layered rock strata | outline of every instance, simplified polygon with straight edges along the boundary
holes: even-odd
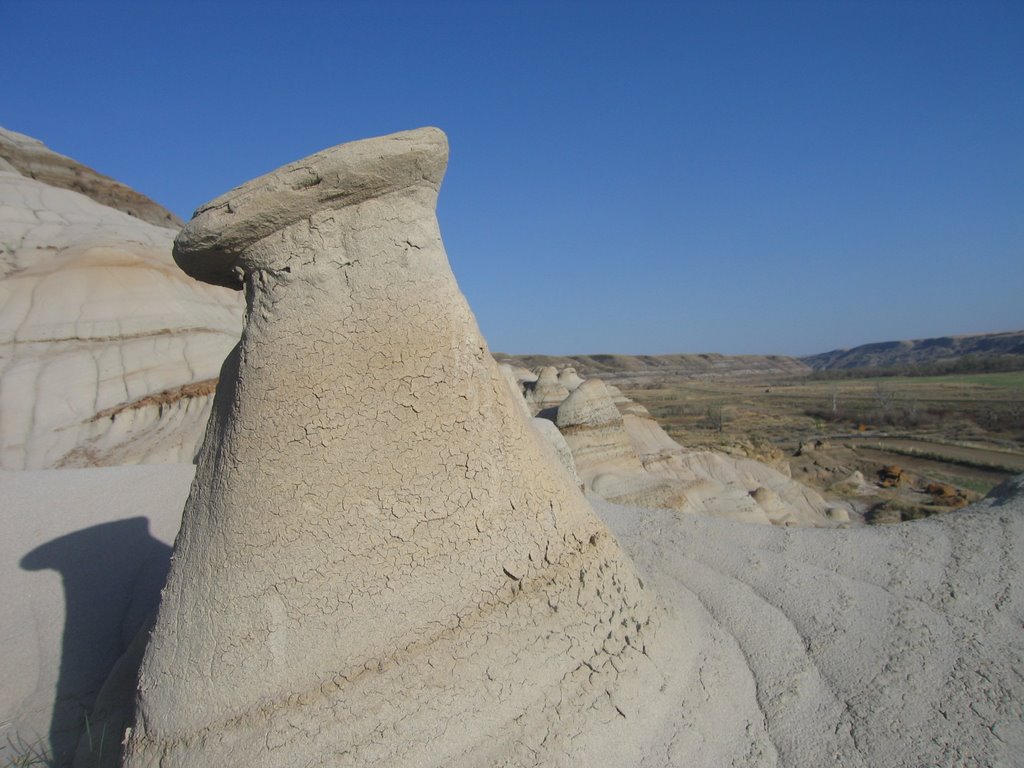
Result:
[[[614,403],[604,383],[598,379],[588,379],[577,388],[557,407],[555,422],[570,447],[577,471],[585,488],[601,497],[621,503],[642,504],[660,507],[671,507],[679,503],[682,490],[646,471],[625,427],[624,417]]]
[[[177,230],[183,223],[177,216],[141,193],[70,158],[54,151],[35,138],[0,127],[0,166],[51,187],[69,190],[85,195],[101,205],[112,208],[153,225]]]
[[[433,210],[448,156],[445,136],[434,128],[338,146],[261,177],[202,207],[176,241],[175,258],[188,273],[216,284],[244,286],[248,314],[241,342],[226,362],[158,617],[142,666],[137,713],[124,755],[126,766],[434,765],[593,764],[601,757],[622,758],[657,720],[658,674],[650,660],[659,616],[630,564],[515,403],[449,270]],[[648,715],[634,717],[641,699]]]
[[[99,203],[81,193],[52,186],[14,171],[0,169],[0,467],[10,469],[95,466],[143,462],[191,462],[204,432],[220,365],[239,337],[242,306],[236,293],[196,282],[176,269],[170,253],[175,230],[157,226]],[[47,157],[45,147],[35,142],[34,169]],[[55,159],[44,167],[60,167]]]

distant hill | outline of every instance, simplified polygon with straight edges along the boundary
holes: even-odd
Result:
[[[596,377],[637,384],[663,377],[691,379],[706,379],[751,376],[801,376],[815,371],[859,369],[894,369],[941,365],[961,361],[983,367],[985,361],[1011,362],[1013,368],[1024,367],[1024,330],[999,333],[956,336],[874,343],[798,358],[776,355],[671,354],[667,355],[638,355],[604,354],[559,356],[494,354],[496,361],[530,369],[548,366],[562,368],[572,365],[582,377]]]
[[[787,375],[801,375],[809,372],[810,367],[793,357],[775,356],[703,354],[635,355],[603,354],[563,356],[533,355],[509,355],[495,352],[495,360],[531,369],[547,366],[563,367],[573,366],[581,376],[621,380],[633,379],[640,380],[663,376],[694,379],[744,376]]]
[[[1000,333],[943,337],[916,340],[893,341],[861,345],[851,349],[840,349],[799,359],[814,370],[915,366],[953,361],[969,356],[976,357],[999,357],[1011,355],[1021,356],[1024,363],[1024,330]]]

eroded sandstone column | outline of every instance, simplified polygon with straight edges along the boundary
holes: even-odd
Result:
[[[540,368],[536,381],[526,394],[526,400],[535,415],[539,413],[544,414],[557,408],[560,403],[564,401],[569,394],[569,390],[559,381],[557,369],[552,366]]]
[[[199,209],[175,243],[175,259],[188,274],[216,284],[244,287],[247,299],[246,330],[224,369],[159,615],[142,667],[136,719],[124,760],[130,766],[402,765],[554,763],[601,749],[602,734],[623,729],[638,699],[625,691],[651,670],[645,652],[656,623],[642,585],[630,565],[515,405],[450,271],[433,211],[448,155],[444,133],[428,128],[334,147],[250,182]]]

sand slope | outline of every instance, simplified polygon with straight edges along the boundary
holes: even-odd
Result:
[[[756,705],[762,719],[750,725],[753,733],[764,731],[768,745],[750,764],[794,766],[1018,766],[1024,751],[1022,707],[1024,660],[1024,592],[1020,567],[1024,550],[1024,479],[1021,475],[975,507],[928,520],[894,526],[840,530],[800,530],[757,527],[663,510],[628,509],[596,501],[597,507],[655,590],[679,613],[692,617],[695,597],[700,616],[730,641],[693,638],[707,648],[710,666],[744,671],[745,682],[732,692],[736,705]],[[709,764],[669,748],[668,761],[649,764]],[[750,733],[718,733],[715,738],[745,739]]]
[[[70,758],[81,731],[84,717],[117,658],[123,653],[148,613],[155,608],[195,467],[190,464],[34,471],[0,471],[0,603],[4,609],[0,632],[0,765],[9,754],[8,739],[42,744],[59,757]]]

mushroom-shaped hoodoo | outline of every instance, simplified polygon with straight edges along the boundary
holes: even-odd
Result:
[[[335,147],[261,177],[202,207],[178,237],[174,258],[190,274],[213,283],[244,286],[248,303],[243,339],[225,364],[157,621],[142,665],[135,723],[126,747],[126,766],[426,765],[555,763],[574,755],[591,764],[615,742],[628,751],[637,721],[623,719],[637,702],[659,695],[621,694],[648,672],[657,614],[631,565],[514,400],[449,269],[433,209],[449,152],[442,131],[422,129]]]
[[[559,382],[557,369],[552,366],[547,366],[539,369],[537,378],[532,387],[528,387],[526,393],[526,399],[534,414],[546,414],[556,408],[569,394],[569,390]]]

